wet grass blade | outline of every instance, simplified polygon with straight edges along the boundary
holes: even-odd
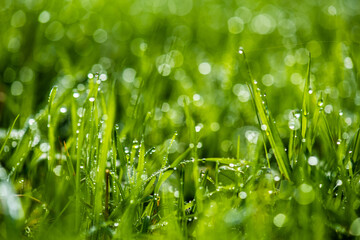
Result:
[[[267,137],[274,152],[275,157],[277,161],[281,174],[285,176],[285,178],[290,180],[291,170],[290,166],[289,161],[285,152],[283,144],[278,131],[271,117],[265,112],[263,101],[261,97],[259,88],[258,88],[257,83],[253,78],[251,72],[250,67],[245,54],[244,50],[240,49],[239,53],[243,55],[248,72],[250,79],[248,86],[250,86],[251,93],[257,113],[259,117],[261,126],[260,126],[263,131],[265,131]]]
[[[301,133],[302,139],[306,139],[306,135],[308,122],[309,110],[309,95],[310,79],[310,75],[311,57],[311,53],[309,53],[308,63],[307,70],[307,76],[303,92],[302,110],[301,125]]]
[[[0,150],[0,157],[8,140],[10,136],[11,132],[12,131],[14,127],[16,122],[20,115],[17,115],[17,116],[13,122],[13,123],[10,129],[9,129],[7,134],[4,140],[4,142]]]
[[[105,171],[107,159],[108,151],[111,145],[111,138],[113,130],[113,126],[115,115],[115,104],[114,95],[112,92],[109,99],[107,111],[106,110],[107,120],[103,123],[105,124],[100,154],[99,162],[97,167],[97,171],[95,191],[94,212],[94,223],[96,227],[99,224],[101,219],[103,206],[103,184],[105,175]]]
[[[51,171],[52,171],[55,161],[55,150],[56,152],[55,145],[56,139],[55,135],[55,131],[56,125],[55,127],[56,118],[54,110],[54,101],[57,91],[58,87],[54,86],[51,91],[49,95],[48,104],[48,139],[50,147],[48,155],[48,166]]]

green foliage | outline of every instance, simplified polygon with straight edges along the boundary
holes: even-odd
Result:
[[[145,0],[123,1],[87,0],[75,1],[37,1],[3,0],[0,4],[0,239],[269,239],[317,239],[360,237],[360,170],[359,159],[360,137],[359,122],[360,93],[358,83],[360,24],[360,5],[355,1],[295,1]]]

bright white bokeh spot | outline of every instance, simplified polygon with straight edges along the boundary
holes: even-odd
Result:
[[[41,143],[40,146],[40,151],[44,153],[48,152],[50,149],[50,145],[47,143]]]
[[[284,58],[284,62],[287,66],[292,67],[296,62],[296,60],[294,56],[292,55],[288,55]]]
[[[270,15],[266,14],[259,14],[252,19],[251,26],[254,32],[264,35],[273,32],[276,26],[276,22],[275,21]]]
[[[53,173],[54,172],[56,176],[61,176],[62,165],[61,167],[61,165],[58,165],[53,169]]]
[[[318,158],[314,156],[310,156],[308,160],[308,164],[312,166],[316,166],[318,163]]]
[[[250,130],[248,130],[245,132],[245,136],[248,141],[253,144],[256,144],[258,140],[259,134],[259,132]]]
[[[269,86],[273,85],[274,81],[274,77],[270,74],[265,74],[262,78],[262,82],[265,86]]]
[[[299,119],[295,118],[291,118],[288,122],[288,127],[292,130],[297,130],[299,129],[301,125]]]
[[[286,215],[285,215],[281,213],[280,213],[276,215],[273,220],[274,225],[280,228],[281,226],[282,228],[286,220]]]
[[[39,14],[38,21],[41,23],[47,23],[50,19],[51,16],[49,12],[47,11],[43,11]]]
[[[293,73],[290,78],[291,82],[295,85],[299,85],[303,83],[304,81],[304,79],[303,79],[301,74],[299,73]]]
[[[220,126],[218,122],[212,122],[210,126],[210,128],[213,132],[217,132],[220,128]]]
[[[23,84],[19,81],[14,81],[11,86],[11,89],[10,90],[12,95],[15,96],[20,96],[23,92]]]
[[[341,181],[340,179],[336,181],[336,186],[341,186],[343,184],[342,179]]]
[[[101,81],[106,81],[107,79],[107,75],[105,74],[101,74],[99,78]]]
[[[122,77],[126,82],[130,83],[134,81],[135,80],[136,72],[133,68],[127,68],[123,71],[122,76]]]
[[[103,43],[107,40],[108,36],[107,32],[103,29],[97,29],[93,34],[93,38],[95,42],[99,43]]]
[[[240,102],[245,102],[249,101],[251,96],[248,87],[244,84],[235,84],[233,87],[233,92],[238,98]]]
[[[242,191],[238,194],[239,196],[239,198],[244,199],[246,199],[247,195],[247,193],[243,191]]]
[[[234,34],[238,34],[242,32],[244,28],[244,24],[243,20],[239,17],[233,17],[228,20],[228,29],[230,33]]]
[[[332,5],[331,4],[328,8],[328,13],[333,16],[337,14],[337,9]]]
[[[353,67],[353,63],[351,58],[350,57],[346,57],[344,60],[344,67],[347,69],[352,69]]]
[[[65,107],[61,107],[60,110],[61,113],[66,113],[67,112],[67,108]]]
[[[324,109],[325,113],[330,114],[333,110],[333,106],[329,104],[330,105],[326,105]]]
[[[194,94],[193,97],[194,102],[195,101],[199,101],[201,98],[202,97],[198,94]]]
[[[160,65],[159,64],[158,71],[162,76],[169,76],[171,72],[171,66],[169,65],[170,64],[164,63]]]
[[[204,63],[200,63],[198,67],[199,72],[203,75],[208,75],[211,71],[211,65],[207,62],[202,62]]]

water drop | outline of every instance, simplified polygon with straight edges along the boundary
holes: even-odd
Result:
[[[246,199],[247,195],[247,193],[243,191],[242,191],[238,194],[239,198],[244,199]]]
[[[317,103],[318,106],[321,107],[324,105],[323,99],[319,99]]]
[[[343,184],[342,179],[341,181],[340,179],[336,181],[336,186],[341,186]]]
[[[65,107],[61,107],[60,110],[61,113],[66,113],[67,112],[67,108]]]
[[[310,156],[308,160],[308,164],[312,166],[316,166],[318,163],[318,158],[314,156]]]

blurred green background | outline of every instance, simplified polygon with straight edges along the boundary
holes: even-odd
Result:
[[[51,87],[55,84],[63,91],[75,88],[79,93],[85,90],[88,73],[99,73],[114,82],[118,108],[116,122],[122,129],[132,117],[133,106],[139,101],[140,109],[133,128],[140,127],[149,111],[152,116],[147,134],[149,145],[155,145],[170,137],[175,130],[181,131],[185,125],[183,101],[192,102],[195,121],[201,131],[205,156],[234,156],[233,144],[238,136],[256,124],[255,114],[248,89],[245,83],[248,75],[238,52],[239,45],[245,49],[254,77],[259,83],[260,88],[266,92],[269,108],[276,120],[282,137],[288,137],[292,110],[300,109],[309,50],[312,54],[311,87],[318,97],[322,93],[326,102],[326,114],[343,109],[349,126],[359,121],[357,113],[360,103],[360,92],[357,87],[360,33],[360,5],[357,0],[331,1],[306,0],[302,1],[278,1],[152,0],[118,1],[91,0],[63,1],[28,0],[23,1],[1,0],[0,8],[0,127],[7,128],[16,116],[21,115],[16,127],[23,126],[27,118],[35,114],[44,107]],[[131,137],[140,138],[140,133],[129,129]],[[184,146],[179,143],[178,152],[184,151]]]
[[[100,229],[117,229],[116,236],[143,232],[143,238],[156,237],[168,223],[166,239],[177,237],[246,237],[258,239],[271,235],[275,238],[313,239],[359,236],[360,186],[358,151],[360,142],[356,131],[359,125],[360,90],[358,86],[360,54],[360,5],[358,0],[326,1],[307,0],[297,1],[135,0],[110,1],[102,0],[53,1],[39,0],[0,0],[0,138],[2,146],[8,129],[18,114],[19,118],[1,154],[0,182],[6,191],[0,192],[0,200],[7,198],[5,206],[16,206],[17,214],[0,215],[0,236],[29,236],[38,228],[42,238],[48,239],[49,232],[60,239],[78,233],[92,235]],[[261,132],[248,86],[249,75],[242,56],[238,53],[240,47],[244,49],[253,75],[261,91],[265,107],[275,120],[280,137],[275,144],[264,143],[263,136],[274,130]],[[282,141],[293,166],[290,182],[279,173],[273,148],[283,150]],[[103,209],[102,187],[105,168],[111,171],[112,187],[108,209],[104,212],[113,215],[110,222],[101,222]],[[309,125],[305,141],[300,140],[300,112],[303,96],[310,96]],[[187,153],[179,158],[178,164],[167,172],[169,178],[160,192],[150,187],[160,187],[158,175],[181,154],[191,148],[191,157],[200,158],[199,163],[189,160]],[[308,95],[303,93],[309,58],[311,52],[310,90]],[[136,175],[140,188],[128,179],[134,179],[135,164],[128,159],[146,162]],[[115,127],[113,132],[111,108],[105,105],[112,102],[112,91],[116,100]],[[49,94],[54,85],[58,85],[56,98],[48,102]],[[62,170],[76,161],[76,172]],[[124,187],[125,192],[123,200],[116,190]],[[97,167],[97,157],[102,161],[102,172]],[[73,187],[69,181],[75,176],[77,186]],[[200,186],[207,200],[201,201]],[[93,166],[82,165],[93,161]],[[73,223],[80,223],[77,230]],[[181,190],[180,180],[185,182]],[[171,146],[172,135],[175,140]]]

